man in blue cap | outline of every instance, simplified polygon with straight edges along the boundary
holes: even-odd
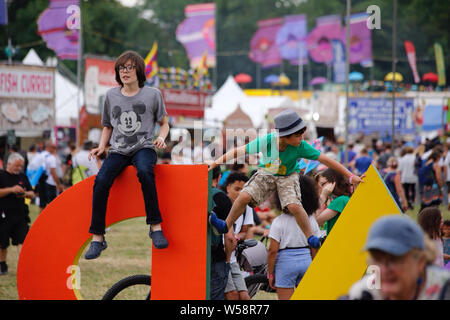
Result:
[[[301,192],[299,182],[299,160],[303,158],[311,160],[317,160],[326,166],[335,170],[349,179],[350,183],[356,187],[362,181],[361,177],[354,175],[341,164],[316,150],[304,140],[307,125],[294,110],[284,110],[274,118],[276,133],[271,133],[257,138],[246,145],[232,149],[210,164],[210,170],[219,165],[243,157],[247,154],[255,154],[262,152],[258,171],[252,177],[245,185],[232,207],[226,221],[217,218],[213,213],[210,217],[210,221],[216,233],[227,233],[227,237],[231,240],[233,233],[228,233],[237,219],[243,212],[247,205],[254,207],[266,200],[273,192],[277,191],[282,209],[294,215],[296,221],[308,240],[308,244],[314,248],[320,247],[320,240],[312,233],[308,216],[301,203]]]
[[[346,298],[354,300],[410,300],[414,299],[425,300],[450,300],[450,272],[432,265],[435,255],[433,244],[425,237],[421,228],[409,217],[402,215],[388,215],[377,220],[370,229],[364,249],[369,252],[369,270],[374,273],[365,276],[352,286]]]

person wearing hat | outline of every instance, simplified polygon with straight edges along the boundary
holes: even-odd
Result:
[[[351,287],[347,296],[341,298],[353,300],[435,300],[450,299],[450,272],[432,265],[436,255],[434,245],[418,225],[409,217],[402,215],[390,215],[379,218],[371,227],[364,248],[369,254],[368,264],[373,273],[366,275]]]
[[[293,214],[298,225],[308,240],[308,244],[314,248],[320,247],[320,241],[312,232],[308,216],[301,203],[301,192],[299,184],[299,160],[303,158],[311,160],[317,160],[326,166],[332,168],[349,179],[350,183],[355,186],[362,181],[361,177],[354,175],[341,164],[318,151],[304,140],[304,136],[307,125],[294,110],[284,110],[274,118],[276,133],[270,133],[259,137],[243,146],[234,148],[209,164],[209,170],[219,165],[250,154],[262,153],[258,170],[245,185],[232,207],[226,220],[224,221],[211,214],[209,219],[214,231],[218,233],[227,234],[227,238],[232,242],[232,227],[236,220],[244,211],[247,205],[254,207],[263,202],[275,191],[277,190],[283,212],[288,211]]]

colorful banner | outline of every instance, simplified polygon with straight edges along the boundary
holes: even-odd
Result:
[[[434,47],[436,62],[436,67],[438,75],[438,81],[437,85],[440,86],[445,86],[446,82],[445,68],[444,63],[444,58],[442,46],[438,43],[434,43]]]
[[[407,40],[404,43],[405,48],[407,55],[409,64],[413,73],[415,83],[419,83],[420,82],[420,78],[418,74],[416,62],[416,55],[415,48],[412,42]]]
[[[306,44],[305,40],[307,35],[307,23],[305,15],[301,14],[302,15],[292,15],[286,16],[284,24],[281,28],[277,34],[276,39],[276,45],[279,51],[282,58],[286,60],[289,60],[292,65],[299,65],[300,55],[300,51],[302,51],[302,64],[307,64],[307,53]]]
[[[346,60],[344,44],[339,40],[331,40],[332,47],[333,51],[333,62],[334,78],[334,82],[337,83],[345,83],[346,81]]]
[[[349,60],[350,64],[360,63],[364,66],[369,64],[372,60],[372,51],[371,32],[367,25],[368,14],[366,12],[362,13],[354,14],[350,16],[350,37]],[[341,40],[346,44],[346,27],[343,27],[341,34]]]
[[[146,57],[144,61],[145,61],[145,67],[146,65],[145,71],[146,79],[151,78],[158,74],[157,54],[158,46],[156,40],[153,44],[152,48]]]
[[[267,19],[258,21],[258,29],[253,36],[250,43],[250,49],[249,58],[256,63],[260,63],[263,68],[271,67],[280,65],[282,62],[282,58],[280,54],[279,50],[276,44],[276,37],[283,23],[283,18],[274,18],[272,19]]]
[[[47,47],[55,51],[56,55],[63,60],[78,60],[78,46],[80,14],[78,3],[78,0],[50,0],[50,5],[39,17],[37,22],[38,26],[38,33],[43,39],[47,43]]]
[[[201,60],[203,53],[207,50],[207,63],[208,67],[215,67],[216,63],[215,14],[215,3],[205,3],[201,4],[186,5],[185,9],[185,14],[186,18],[178,27],[176,31],[176,37],[178,41],[182,43],[186,50],[190,61],[190,65],[193,69],[197,68]]]
[[[328,63],[332,62],[333,58],[333,53],[331,44],[331,40],[341,38],[341,19],[339,15],[330,15],[328,16],[318,17],[316,20],[316,26],[309,34],[306,39],[306,43],[309,54],[312,60],[318,63]]]
[[[6,0],[0,0],[0,25],[7,25],[8,23],[7,5]]]

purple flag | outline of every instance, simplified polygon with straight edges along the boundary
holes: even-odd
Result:
[[[280,65],[282,61],[279,50],[275,43],[277,34],[281,27],[283,22],[283,18],[276,18],[263,20],[258,21],[258,26],[259,28],[253,36],[250,43],[250,49],[249,58],[253,61],[261,64],[263,68],[275,66]]]
[[[0,0],[0,25],[7,25],[8,23],[7,5],[6,0]]]
[[[204,52],[207,51],[207,67],[215,67],[216,63],[216,59],[215,20],[215,3],[204,3],[200,4],[186,5],[185,12],[186,19],[177,27],[176,34],[177,40],[182,43],[186,50],[190,61],[190,65],[192,69],[196,69],[200,65]]]
[[[38,32],[47,44],[47,47],[55,51],[55,52],[60,59],[75,60],[78,58],[78,46],[80,14],[80,10],[78,4],[78,0],[50,0],[50,6],[42,13],[38,19]]]
[[[369,28],[367,28],[366,22],[368,18],[368,13],[362,13],[354,14],[350,16],[350,41],[349,56],[349,60],[351,64],[361,63],[363,65],[369,65],[372,60],[372,52],[371,33]],[[341,40],[346,44],[346,27],[343,27],[341,35]]]
[[[341,19],[339,15],[330,15],[316,18],[316,27],[311,31],[307,37],[306,42],[309,54],[312,60],[318,63],[331,63],[333,59],[333,52],[331,42],[331,40],[336,39],[341,39]]]
[[[302,64],[307,64],[307,51],[305,39],[307,35],[306,15],[301,15],[290,15],[285,17],[285,22],[279,31],[276,37],[276,44],[279,50],[280,54],[283,59],[289,60],[291,64],[295,65],[299,65],[300,45],[302,45]]]

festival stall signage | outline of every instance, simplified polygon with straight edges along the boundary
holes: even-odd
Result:
[[[0,65],[0,128],[12,130],[47,130],[52,128],[55,124],[55,68],[51,67]]]
[[[380,98],[379,99],[367,98],[351,98],[349,101],[349,133],[360,133],[369,134],[377,131],[380,134],[391,133],[392,129],[392,100]],[[413,99],[400,98],[395,100],[395,113],[394,124],[396,133],[405,134],[413,134],[415,130],[414,120],[413,116],[414,112],[414,103]]]
[[[115,79],[115,71],[114,67],[115,63],[113,60],[109,60],[90,56],[85,59],[85,101],[87,112],[94,114],[101,114],[103,109],[104,99],[107,91],[113,87],[119,86]]]
[[[204,110],[209,100],[208,97],[208,93],[201,91],[188,90],[170,89],[161,89],[163,97],[167,111],[170,116],[182,116],[198,118],[204,118]]]

